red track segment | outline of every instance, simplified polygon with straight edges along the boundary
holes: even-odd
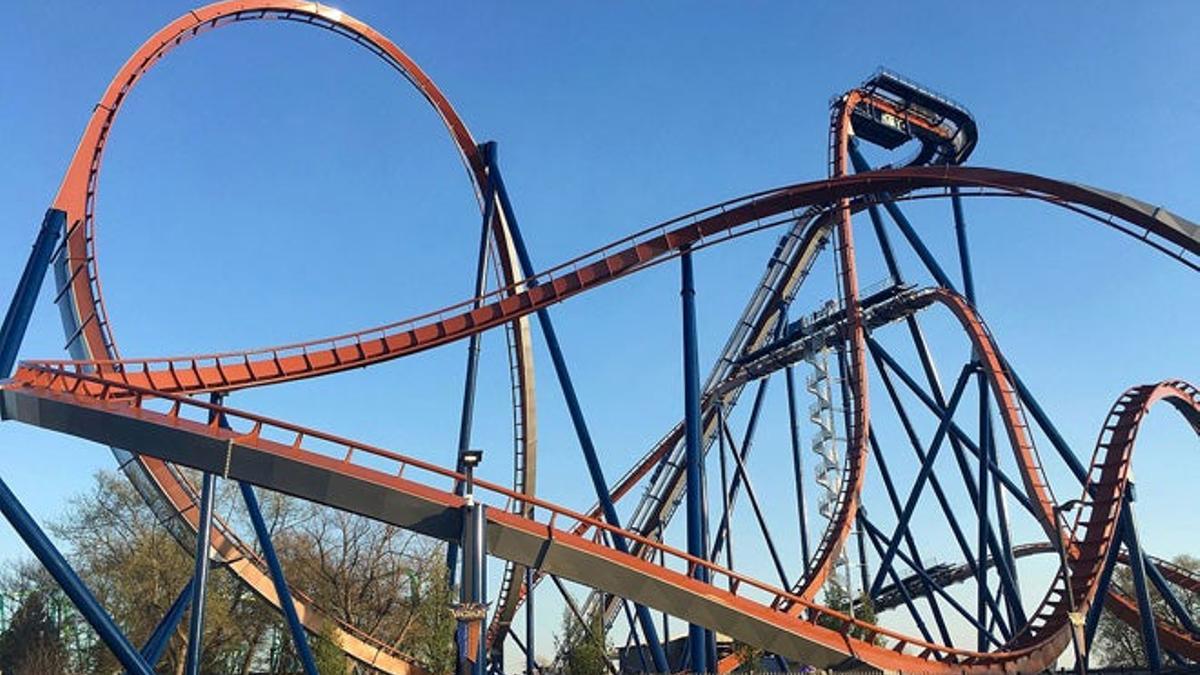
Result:
[[[957,167],[920,167],[877,171],[791,186],[727,203],[632,235],[535,276],[536,286],[517,285],[400,322],[328,338],[265,349],[194,356],[77,362],[67,361],[36,361],[51,367],[99,368],[107,379],[164,392],[194,393],[231,390],[321,375],[366,366],[442,345],[495,327],[677,255],[682,248],[704,246],[749,233],[804,207],[885,193],[896,195],[932,188],[979,188],[1048,201],[1089,215],[1104,223],[1119,219],[1194,252],[1200,252],[1200,228],[1167,212],[1113,193],[1021,173],[993,169]]]

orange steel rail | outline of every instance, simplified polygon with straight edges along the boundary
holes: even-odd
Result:
[[[490,194],[488,176],[474,138],[431,79],[396,45],[362,22],[320,4],[291,0],[223,1],[186,14],[156,33],[121,68],[95,109],[52,206],[66,212],[68,226],[59,292],[75,325],[67,343],[92,358],[83,360],[26,362],[3,386],[3,415],[114,444],[140,454],[134,460],[183,524],[196,529],[195,490],[166,460],[218,471],[197,457],[138,445],[136,436],[122,437],[117,427],[157,437],[169,432],[193,449],[212,441],[226,443],[224,474],[235,468],[234,456],[285,461],[331,481],[344,479],[416,500],[434,516],[457,508],[461,500],[449,492],[399,477],[406,466],[452,481],[462,478],[453,472],[362,444],[185,397],[324,375],[402,357],[504,325],[512,326],[527,468],[536,446],[532,360],[527,317],[532,312],[677,256],[684,248],[698,249],[811,215],[810,208],[825,209],[825,225],[835,231],[840,293],[847,317],[852,399],[851,449],[839,504],[803,583],[792,591],[777,589],[684,554],[639,533],[615,530],[594,516],[574,513],[534,498],[531,477],[520,493],[486,483],[481,488],[525,509],[521,514],[492,511],[488,543],[497,555],[627,597],[796,658],[832,664],[849,656],[883,669],[958,672],[1023,671],[1051,664],[1068,640],[1067,612],[1084,610],[1092,598],[1127,479],[1126,473],[1138,422],[1152,403],[1166,398],[1200,431],[1200,400],[1191,386],[1176,381],[1131,390],[1114,408],[1097,448],[1082,511],[1069,532],[1054,525],[1054,506],[1011,381],[985,324],[966,302],[948,290],[929,291],[956,316],[978,351],[1031,499],[1048,534],[1067,544],[1077,607],[1069,607],[1058,578],[1030,624],[999,652],[979,653],[930,644],[848,618],[811,602],[849,532],[865,474],[867,432],[870,422],[864,335],[850,215],[886,192],[897,200],[947,196],[947,188],[1040,199],[1081,213],[1134,236],[1200,270],[1184,253],[1200,254],[1200,227],[1173,214],[1118,194],[1017,172],[951,166],[899,168],[847,176],[850,115],[860,101],[887,107],[864,90],[851,91],[835,110],[831,131],[831,177],[730,200],[647,229],[524,280],[506,221],[499,215],[489,225],[503,288],[434,312],[358,332],[272,348],[185,357],[121,360],[104,303],[95,247],[95,201],[102,158],[117,112],[138,80],[169,51],[201,33],[240,20],[296,20],[330,29],[366,47],[401,72],[433,107],[454,140],[482,207]],[[213,547],[241,579],[270,602],[278,603],[258,557],[223,524],[214,526]],[[407,657],[340,623],[338,641],[354,658],[392,673],[421,672]],[[588,562],[614,577],[526,556],[518,543],[532,538],[542,546],[562,546],[564,558]],[[732,583],[729,593],[649,561],[656,553],[685,568],[701,564]],[[678,427],[615,487],[614,498],[625,494],[678,439]],[[199,423],[186,416],[217,410],[250,427],[242,435]],[[622,555],[583,535],[607,530],[634,542],[642,555]],[[248,474],[243,480],[335,505],[339,498]],[[298,594],[299,613],[309,628],[322,631],[332,621]],[[362,454],[399,464],[395,477],[354,462]],[[345,456],[335,460],[305,448],[311,441],[343,448]],[[410,528],[450,539],[454,532],[409,522]],[[880,645],[848,636],[852,626],[866,630]],[[546,524],[526,517],[535,506],[550,517]],[[820,617],[836,619],[841,631],[816,625]],[[1168,626],[1164,643],[1181,650]],[[293,437],[288,445],[270,439],[279,433]],[[657,582],[664,597],[645,592]],[[566,530],[555,519],[575,524]]]
[[[65,266],[60,270],[58,299],[65,302],[72,324],[67,345],[99,361],[120,356],[103,298],[95,248],[95,205],[102,159],[117,113],[140,78],[170,51],[206,31],[246,20],[289,20],[329,29],[363,46],[398,71],[426,99],[446,127],[464,163],[482,210],[489,181],[476,142],[449,102],[425,72],[395,44],[368,25],[334,8],[296,0],[256,0],[220,2],[186,13],[151,36],[118,71],[94,109],[52,206],[66,212]],[[525,454],[528,473],[517,478],[524,491],[533,494],[536,445],[533,361],[528,319],[515,319],[511,336],[515,353],[514,393],[523,434],[517,451]],[[387,672],[399,675],[413,671],[408,657],[343,623],[332,621],[305,599],[299,613],[306,625],[317,632],[333,626],[342,647],[354,658]],[[178,520],[191,530],[196,529],[195,491],[186,478],[154,457],[134,457],[146,483],[176,512]],[[212,534],[214,548],[230,566],[231,571],[271,604],[279,605],[265,568],[252,549],[227,528],[218,524]],[[505,285],[518,284],[522,278],[506,222],[497,217],[491,224],[493,256]]]
[[[981,653],[938,646],[842,615],[796,595],[583,515],[487,482],[477,482],[480,492],[494,500],[529,499],[545,522],[496,509],[489,514],[488,548],[496,555],[622,595],[810,663],[830,665],[849,656],[879,668],[912,672],[1022,672],[1043,668],[1055,659],[1068,638],[1067,612],[1084,610],[1093,597],[1127,483],[1128,467],[1137,428],[1149,407],[1159,399],[1173,403],[1200,434],[1200,392],[1183,382],[1173,381],[1131,389],[1114,407],[1094,455],[1083,507],[1068,535],[1069,565],[1079,607],[1066,607],[1066,594],[1053,587],[1030,625],[1000,652]],[[462,478],[454,472],[423,461],[336,436],[222,406],[108,381],[94,375],[42,368],[37,379],[3,384],[3,416],[107,443],[142,442],[139,450],[179,463],[344,508],[443,539],[455,538],[461,497],[410,477],[415,470],[444,479]],[[616,551],[562,527],[571,522],[626,537],[671,559],[666,567]],[[698,565],[707,568],[714,577],[730,581],[731,592],[694,580],[682,571]],[[125,390],[124,397],[91,397],[92,388]],[[211,412],[227,417],[231,430],[207,421]],[[284,481],[294,470],[319,480]],[[851,628],[867,631],[868,641],[848,635]],[[837,622],[839,631],[816,624],[820,618]],[[771,607],[787,605],[805,610],[790,614]],[[376,498],[391,493],[397,503]]]
[[[526,281],[405,320],[332,337],[267,348],[200,355],[130,359],[48,360],[30,363],[65,368],[98,367],[105,379],[167,393],[222,392],[333,373],[378,363],[456,341],[500,325],[678,255],[686,246],[695,250],[792,220],[788,214],[808,206],[828,204],[846,198],[868,199],[879,193],[906,194],[928,189],[977,188],[1042,200],[1074,210],[1107,224],[1121,227],[1120,221],[1193,252],[1200,252],[1200,227],[1163,209],[1113,193],[1018,172],[974,167],[919,167],[876,171],[795,185],[732,201],[644,230],[540,273]]]

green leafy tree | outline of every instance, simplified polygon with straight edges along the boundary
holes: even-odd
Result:
[[[826,583],[824,591],[825,605],[831,609],[843,614],[850,615],[862,622],[869,624],[876,624],[877,617],[875,609],[871,600],[866,594],[861,594],[853,603],[853,611],[851,611],[851,601],[849,592],[840,582],[836,576],[830,576]],[[831,616],[823,615],[818,617],[818,624],[839,631],[845,630],[847,624],[842,620]],[[858,625],[854,625],[848,630],[851,636],[861,640],[877,641],[878,637],[872,634],[868,628]]]
[[[602,617],[596,614],[588,627],[583,626],[569,609],[564,612],[561,633],[555,637],[556,649],[563,659],[566,673],[573,675],[605,675],[608,671],[608,656],[611,646],[608,641]]]
[[[454,659],[450,591],[445,577],[444,545],[375,521],[261,490],[260,504],[290,584],[329,616],[339,619],[410,656],[436,675],[453,671]],[[143,644],[192,574],[193,559],[186,533],[177,541],[123,475],[100,471],[90,489],[72,500],[65,514],[49,528],[63,543],[69,561],[135,644]],[[292,673],[299,670],[290,636],[279,613],[218,566],[210,574],[207,596],[202,672],[240,675],[252,672]],[[10,565],[0,572],[0,592],[13,607],[38,592],[68,652],[68,666],[43,668],[38,673],[110,674],[121,671],[118,664],[38,564],[32,562]],[[375,671],[342,656],[331,633],[311,639],[314,650],[321,654],[321,673],[366,675]],[[216,500],[217,515],[239,532],[250,532],[236,483],[221,481]],[[181,674],[186,643],[187,616],[171,637],[156,672]],[[16,671],[0,666],[3,675]]]
[[[1125,623],[1105,609],[1101,615],[1092,647],[1091,663],[1110,667],[1143,668],[1147,666],[1140,630]],[[1155,616],[1161,621],[1165,621],[1181,628],[1180,624],[1157,589],[1150,583],[1149,591]],[[1134,587],[1131,570],[1125,566],[1119,566],[1114,570],[1112,579],[1113,589],[1132,597]],[[1200,595],[1190,593],[1174,585],[1172,589],[1192,617],[1200,616]],[[1200,573],[1200,559],[1185,554],[1172,559],[1172,563],[1193,573]]]
[[[0,636],[0,671],[6,675],[43,675],[49,673],[63,673],[69,671],[70,659],[60,634],[59,628],[52,617],[48,605],[46,592],[36,591],[25,596],[6,629]]]
[[[330,634],[316,634],[309,637],[310,645],[318,672],[322,675],[350,675],[352,667],[349,660],[337,645]]]

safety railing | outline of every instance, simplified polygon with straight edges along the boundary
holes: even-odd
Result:
[[[123,407],[161,415],[170,421],[186,420],[204,426],[207,436],[244,444],[262,442],[273,444],[277,450],[301,459],[319,455],[341,463],[412,480],[411,474],[417,471],[451,481],[467,479],[464,475],[423,460],[298,425],[186,397],[175,396],[115,382],[91,374],[37,367],[38,378],[22,382],[10,381],[5,388],[34,388],[54,394],[72,393],[80,405],[96,405],[114,412]],[[920,658],[959,663],[998,658],[1020,658],[1022,651],[988,654],[932,644],[883,627],[870,624],[796,596],[790,592],[706,561],[637,533],[617,528],[591,517],[487,481],[475,480],[476,499],[498,501],[520,499],[536,507],[536,515],[531,520],[509,512],[504,517],[532,522],[545,528],[546,537],[563,542],[574,536],[571,525],[585,525],[601,535],[598,539],[621,537],[631,543],[657,551],[664,564],[628,555],[637,565],[649,565],[691,576],[699,567],[707,570],[715,593],[719,587],[766,610],[774,603],[803,609],[790,615],[791,621],[826,628],[872,645],[882,642],[892,651]],[[111,389],[127,389],[119,404],[112,403]],[[787,621],[788,614],[775,611],[778,621]],[[613,549],[609,554],[615,558],[624,555]],[[448,500],[462,499],[447,491]],[[155,423],[152,417],[142,414],[141,419]],[[88,394],[99,390],[99,397]],[[222,418],[229,428],[221,427]]]

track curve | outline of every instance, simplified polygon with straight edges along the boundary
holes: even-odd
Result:
[[[120,358],[102,292],[95,246],[96,215],[95,210],[102,158],[116,117],[137,82],[169,52],[202,33],[234,23],[252,20],[286,20],[327,29],[368,49],[406,78],[432,107],[447,130],[465,166],[482,211],[488,194],[488,176],[476,142],[449,102],[424,71],[393,42],[364,23],[334,8],[297,0],[223,1],[186,13],[151,36],[122,66],[94,109],[51,207],[66,212],[67,234],[64,253],[55,266],[60,307],[69,351],[76,357],[103,361]],[[182,539],[198,526],[197,491],[178,471],[156,459],[113,449],[123,470],[159,515],[183,527],[171,529]],[[517,439],[518,467],[526,467],[514,482],[525,495],[535,491],[536,439],[533,362],[528,320],[516,319],[510,333],[515,361],[513,387],[521,436]],[[298,613],[307,626],[317,631],[332,625],[344,650],[354,658],[389,673],[408,673],[412,659],[346,625],[327,617],[297,591]],[[213,548],[234,574],[269,603],[279,605],[264,562],[223,523],[212,532]],[[513,286],[523,280],[506,223],[498,217],[491,224],[493,253],[504,285]],[[116,366],[99,366],[100,371]]]

